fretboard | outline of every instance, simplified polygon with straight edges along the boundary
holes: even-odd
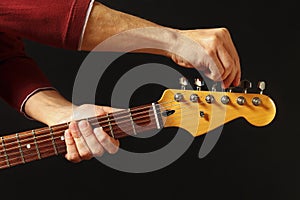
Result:
[[[0,137],[0,169],[8,168],[14,166],[56,155],[66,154],[66,148],[64,134],[65,130],[68,129],[69,124],[69,123],[60,124],[52,126],[35,129],[29,131],[21,132]],[[160,129],[162,128],[162,118],[160,111],[159,104],[154,103],[137,107],[108,114],[103,116],[99,116],[85,119],[94,127],[97,127],[101,126],[106,133],[117,139],[138,134],[149,130]]]

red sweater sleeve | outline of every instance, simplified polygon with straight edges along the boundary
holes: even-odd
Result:
[[[27,97],[37,89],[48,88],[52,87],[50,83],[46,77],[33,60],[29,57],[25,55],[23,43],[21,39],[13,35],[9,35],[5,33],[0,33],[0,97],[4,99],[6,102],[19,111],[20,111],[23,104]]]
[[[93,1],[89,0],[32,0],[28,1],[20,0],[0,0],[0,32],[11,32],[23,38],[25,38],[48,45],[68,49],[77,50],[79,47],[81,37],[90,3]]]

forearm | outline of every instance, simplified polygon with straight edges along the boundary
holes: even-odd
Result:
[[[127,41],[123,41],[119,43],[114,44],[113,47],[115,49],[121,49],[127,45],[132,45],[127,43],[134,39],[134,41],[140,41],[144,43],[154,44],[161,47],[166,49],[171,46],[171,40],[173,44],[176,39],[175,29],[168,28],[138,17],[109,8],[97,2],[95,2],[88,20],[82,41],[81,50],[90,51],[94,49],[98,45],[102,42],[111,37],[126,31],[131,31],[127,33],[130,34]],[[162,50],[147,48],[149,49],[141,49],[135,51],[140,52],[166,55],[166,52]],[[158,28],[156,31],[162,30],[158,34],[147,30],[149,27]],[[135,32],[134,29],[141,29]],[[145,31],[140,28],[146,28]]]
[[[31,96],[26,102],[24,106],[24,110],[26,114],[27,115],[35,120],[39,121],[48,125],[53,125],[71,120],[72,119],[65,118],[65,116],[67,116],[71,117],[72,115],[73,106],[76,106],[62,96],[58,91],[54,90],[42,90]]]

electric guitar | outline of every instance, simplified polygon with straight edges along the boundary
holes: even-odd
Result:
[[[259,87],[261,91],[257,93],[250,93],[246,90],[249,86],[249,82],[243,82],[245,88],[243,92],[234,92],[230,90],[223,92],[213,90],[209,91],[201,90],[202,82],[198,83],[197,90],[175,89],[166,89],[159,100],[151,104],[135,107],[119,111],[102,116],[96,116],[87,119],[92,126],[101,126],[111,136],[115,138],[122,138],[128,136],[132,136],[150,130],[167,128],[168,127],[176,127],[183,128],[193,136],[197,137],[240,117],[244,118],[251,124],[259,127],[268,125],[274,119],[276,112],[276,107],[272,99],[268,96],[262,93],[265,86],[261,81]],[[68,127],[69,123],[60,124],[7,135],[0,137],[0,169],[3,169],[52,156],[66,154],[66,148],[64,138],[64,132]]]

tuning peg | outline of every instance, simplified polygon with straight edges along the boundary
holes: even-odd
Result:
[[[231,93],[235,87],[233,86],[229,86],[231,87],[227,88],[227,91]]]
[[[204,81],[202,79],[198,78],[196,78],[194,84],[195,84],[198,91],[200,91],[202,86],[204,86]]]
[[[180,86],[181,84],[181,89],[184,90],[185,90],[187,85],[188,85],[188,81],[185,77],[181,77],[179,80]]]
[[[212,86],[212,91],[215,92],[217,91],[217,88],[218,84],[216,83],[215,82]]]
[[[259,81],[258,84],[257,88],[258,87],[260,91],[260,94],[263,94],[263,90],[264,91],[266,87],[266,83],[263,81]]]
[[[240,86],[243,90],[245,94],[246,93],[248,92],[246,91],[252,87],[252,83],[250,81],[246,80],[242,80],[240,83],[239,88]]]

